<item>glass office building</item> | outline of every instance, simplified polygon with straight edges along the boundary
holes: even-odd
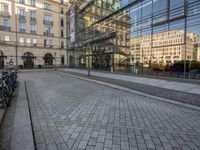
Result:
[[[96,52],[104,46],[107,51],[111,50],[114,61],[109,61],[111,67],[115,68],[115,70],[137,73],[150,74],[158,74],[175,75],[179,74],[184,75],[189,75],[197,77],[200,72],[200,0],[121,0],[118,8],[103,16],[99,17],[99,15],[97,20],[93,21],[89,27],[90,31],[90,36],[97,37],[102,33],[111,32],[115,32],[115,36],[108,38],[107,36],[107,41],[111,41],[116,48],[105,46],[105,40],[98,40],[98,47],[95,41],[87,43],[87,46],[83,45],[85,47],[90,46],[92,50]],[[91,58],[93,63],[91,65],[93,69],[99,69],[94,67],[95,57],[99,54],[95,53],[96,56]],[[88,27],[84,27],[86,28],[76,35],[83,35],[87,31]],[[106,30],[100,30],[99,25],[107,26]],[[82,42],[87,41],[86,39],[82,38]],[[98,13],[90,13],[94,16]],[[123,18],[129,18],[124,21]],[[119,43],[127,43],[123,45]],[[112,8],[112,2],[110,6]],[[101,56],[103,52],[100,52]]]
[[[151,73],[155,72],[178,73],[187,73],[189,72],[195,74],[200,70],[200,58],[199,60],[200,50],[199,44],[200,40],[199,38],[200,30],[200,1],[196,0],[145,0],[136,2],[134,6],[130,7],[130,13],[132,26],[131,27],[131,49],[130,47],[131,60],[130,65],[135,65],[135,68],[144,73],[147,72]]]

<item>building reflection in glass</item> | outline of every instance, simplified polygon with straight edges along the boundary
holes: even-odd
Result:
[[[128,71],[135,72],[136,70],[142,73],[175,73],[173,74],[179,73],[185,75],[191,72],[200,72],[200,61],[199,57],[200,53],[200,37],[199,39],[200,31],[200,1],[196,0],[146,0],[141,2],[137,2],[135,5],[130,8],[130,13],[132,25],[131,30],[131,36],[130,61],[130,65],[127,69]]]
[[[161,67],[161,68],[172,64],[185,59],[185,45],[184,38],[185,40],[185,35],[184,31],[180,30],[171,30],[173,31],[162,32],[157,34],[151,35],[147,35],[142,37],[134,38],[131,39],[131,49],[130,51],[132,55],[136,62],[137,63],[141,63],[146,67],[150,67],[150,65],[155,66],[157,65]],[[197,60],[197,54],[195,57],[194,52],[197,51],[198,39],[198,35],[194,33],[187,33],[186,36],[186,60]]]
[[[87,7],[80,15],[83,19],[82,23],[78,23],[80,26],[77,36],[77,42],[73,45],[79,45],[79,50],[83,49],[81,56],[91,55],[90,63],[94,70],[100,66],[103,68],[108,68],[114,64],[116,71],[121,71],[143,73],[157,73],[170,74],[170,73],[186,75],[189,73],[196,73],[200,72],[200,0],[142,0],[144,1],[135,0],[109,1],[100,5],[100,1],[96,0],[91,7]],[[80,58],[81,62],[87,62],[84,58]],[[106,17],[106,20],[98,21],[105,17]],[[116,15],[111,15],[111,17],[107,17],[113,13]],[[85,67],[87,68],[87,63],[84,63]],[[113,53],[108,55],[104,53]]]

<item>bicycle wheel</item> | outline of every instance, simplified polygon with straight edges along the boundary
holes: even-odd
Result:
[[[3,93],[1,88],[0,90],[0,104],[1,108],[4,108],[6,104],[5,103]]]
[[[8,100],[9,94],[9,90],[7,86],[4,86],[3,91],[3,98],[4,100],[6,105],[8,106]]]

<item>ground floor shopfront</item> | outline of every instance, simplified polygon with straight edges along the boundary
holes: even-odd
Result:
[[[63,50],[59,49],[41,48],[33,47],[16,47],[18,48],[12,46],[0,45],[0,68],[5,68],[10,65],[12,65],[16,66],[16,64],[17,64],[19,68],[39,68],[44,67],[61,66],[65,66],[67,63],[67,59],[66,52],[63,48]]]
[[[111,71],[111,72],[116,71],[126,71],[128,66],[129,68],[130,66],[130,60],[129,58],[119,54],[107,53],[102,53],[100,54],[96,53],[92,53],[76,51],[69,51],[68,53],[69,61],[68,63],[70,68],[83,68],[88,69],[88,68],[96,70],[100,70]]]

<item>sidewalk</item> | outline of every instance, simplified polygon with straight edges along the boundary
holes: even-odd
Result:
[[[4,114],[6,116],[2,119],[1,117],[0,119],[2,126],[1,125],[0,140],[1,142],[0,149],[21,150],[35,150],[34,143],[32,129],[28,103],[26,94],[25,85],[23,81],[19,81],[19,85],[18,87],[13,94],[13,96],[10,103],[11,103],[9,107],[8,106],[6,112],[5,109],[0,110],[0,117]]]
[[[102,77],[109,78],[126,81],[130,82],[137,83],[145,85],[157,87],[167,89],[179,91],[189,93],[196,94],[200,95],[200,85],[197,84],[185,83],[178,82],[161,79],[155,79],[151,78],[141,77],[132,76],[124,75],[109,73],[105,73],[94,71],[96,72],[91,71],[91,75]],[[75,72],[88,75],[86,74],[88,73],[86,70],[70,69],[63,69],[66,71]]]
[[[17,96],[16,111],[15,115],[13,128],[11,142],[11,150],[33,150],[35,149],[34,144],[32,129],[28,103],[26,94],[25,85],[23,81],[20,81],[19,86],[18,94]]]

